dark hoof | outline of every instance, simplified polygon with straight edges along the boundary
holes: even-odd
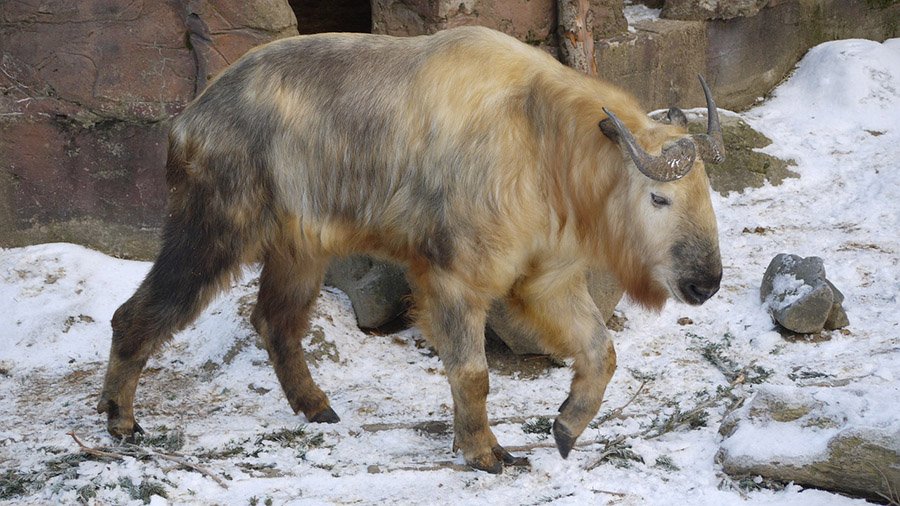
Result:
[[[126,443],[134,444],[138,444],[146,433],[144,429],[143,429],[136,421],[133,426],[131,434],[123,438]]]
[[[332,408],[329,407],[324,410],[309,418],[309,422],[314,423],[336,423],[340,421],[339,416],[334,412]]]
[[[577,436],[573,436],[569,430],[557,420],[554,422],[552,431],[555,439],[556,445],[561,456],[566,459],[574,446]]]
[[[489,455],[473,460],[466,460],[467,464],[476,470],[484,471],[491,474],[501,474],[503,469],[503,463],[492,454],[487,454]]]
[[[97,407],[98,413],[107,413],[107,429],[109,434],[116,439],[124,439],[129,442],[134,442],[134,438],[135,434],[145,434],[144,429],[133,419],[126,419],[121,416],[119,406],[113,401],[109,400],[102,398]]]
[[[110,416],[108,419],[108,431],[111,436],[117,439],[123,439],[127,442],[131,443],[135,442],[135,436],[145,434],[145,430],[135,421],[129,423],[117,417]]]
[[[507,451],[501,446],[497,445],[492,450],[493,454],[505,465],[517,467],[530,467],[530,460],[526,457],[515,457]]]

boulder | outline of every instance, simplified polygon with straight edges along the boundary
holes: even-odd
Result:
[[[403,270],[394,264],[361,255],[355,255],[334,260],[326,273],[325,284],[342,290],[350,299],[359,327],[369,329],[383,326],[398,317],[406,308],[406,301],[411,292]]]
[[[754,396],[741,408],[728,416],[723,422],[720,432],[724,437],[717,458],[726,473],[737,479],[759,476],[779,482],[791,482],[881,501],[895,496],[900,488],[900,420],[895,415],[893,393],[879,387],[800,387],[767,385],[759,387]]]
[[[779,254],[770,263],[764,275],[760,289],[760,299],[777,323],[788,330],[805,334],[817,333],[826,328],[826,322],[845,326],[849,323],[841,305],[843,294],[836,296],[831,283],[827,280],[823,260],[817,256],[802,258],[796,255]]]

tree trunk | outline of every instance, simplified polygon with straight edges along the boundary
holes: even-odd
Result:
[[[596,61],[594,57],[594,42],[590,27],[592,26],[593,16],[589,0],[558,0],[558,28],[560,52],[564,63],[584,73],[591,75],[597,75],[598,73]]]

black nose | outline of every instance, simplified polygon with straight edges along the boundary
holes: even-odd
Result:
[[[690,279],[682,281],[679,287],[683,295],[686,302],[693,305],[698,305],[702,304],[713,296],[719,290],[720,284],[720,277],[713,279],[708,279],[704,280],[698,279]]]

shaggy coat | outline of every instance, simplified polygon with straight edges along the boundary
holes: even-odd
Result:
[[[473,467],[498,473],[504,464],[523,464],[500,446],[488,426],[485,402],[489,387],[483,335],[485,314],[493,299],[505,299],[519,325],[539,334],[546,349],[575,359],[571,390],[553,429],[564,457],[597,411],[616,363],[612,341],[587,291],[584,274],[589,267],[611,270],[633,299],[656,309],[670,296],[692,303],[702,303],[718,286],[721,273],[716,228],[702,159],[697,158],[684,178],[659,183],[639,172],[609,131],[605,136],[597,124],[613,111],[647,153],[658,154],[665,145],[688,136],[682,124],[653,123],[628,93],[565,67],[540,50],[488,29],[469,27],[413,38],[328,33],[283,39],[253,50],[224,72],[173,122],[165,177],[169,188],[169,209],[158,259],[136,293],[114,313],[110,362],[98,410],[107,413],[110,433],[126,437],[140,430],[133,415],[134,390],[148,357],[173,333],[185,328],[246,262],[263,262],[258,302],[251,319],[267,345],[276,372],[292,408],[314,422],[338,422],[325,394],[311,378],[300,343],[329,258],[362,251],[406,265],[415,296],[418,323],[437,349],[447,370],[454,402],[455,445]]]

